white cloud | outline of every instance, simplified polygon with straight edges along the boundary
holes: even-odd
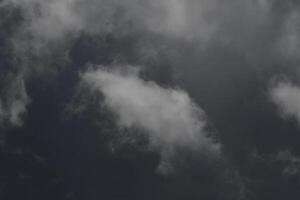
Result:
[[[163,88],[152,82],[147,82],[139,78],[137,73],[127,72],[115,70],[108,71],[100,68],[99,70],[85,72],[82,76],[83,81],[89,85],[94,91],[102,93],[105,98],[104,103],[118,118],[118,123],[120,127],[125,127],[129,128],[134,127],[142,129],[149,140],[149,148],[153,150],[161,153],[162,158],[159,169],[164,171],[171,166],[170,160],[173,158],[176,148],[182,148],[191,150],[217,153],[219,146],[213,142],[207,135],[205,130],[206,120],[203,110],[194,103],[187,93],[179,89]]]
[[[290,83],[285,81],[286,82],[280,82],[276,84],[272,89],[271,87],[270,93],[272,101],[277,105],[283,117],[293,117],[297,119],[300,124],[300,88]]]

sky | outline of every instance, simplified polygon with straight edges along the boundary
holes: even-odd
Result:
[[[0,0],[0,199],[7,200],[151,200],[298,200],[300,195],[300,3],[295,0],[121,0]]]

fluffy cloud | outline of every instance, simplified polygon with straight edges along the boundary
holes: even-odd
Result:
[[[219,147],[207,136],[207,132],[205,131],[206,121],[204,113],[191,99],[186,92],[178,89],[163,88],[152,82],[147,82],[139,78],[137,73],[127,72],[122,72],[117,70],[109,71],[103,69],[99,69],[94,71],[88,71],[82,75],[82,80],[90,86],[94,91],[102,93],[105,98],[104,103],[118,118],[118,122],[119,126],[129,128],[133,127],[141,129],[149,140],[149,148],[160,153],[162,158],[159,169],[163,171],[170,167],[170,160],[172,160],[176,149],[181,148],[191,150],[217,153]]]
[[[288,82],[278,82],[272,89],[271,87],[270,93],[272,101],[278,106],[281,113],[283,117],[293,117],[297,119],[300,123],[300,88]]]

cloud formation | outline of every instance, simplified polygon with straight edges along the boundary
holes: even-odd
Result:
[[[299,35],[300,31],[299,32],[300,15],[299,10],[295,9],[290,13],[289,14],[286,20],[283,25],[283,30],[282,30],[280,39],[278,41],[278,47],[281,52],[281,54],[285,56],[290,59],[299,59],[300,51],[300,39]]]
[[[280,151],[276,157],[276,161],[283,163],[283,168],[282,173],[287,176],[294,176],[299,174],[300,166],[300,161],[299,157],[289,150],[282,150],[284,151]]]
[[[152,82],[147,82],[138,77],[137,73],[127,72],[122,72],[118,70],[105,70],[101,68],[94,71],[88,71],[82,75],[82,80],[90,86],[94,91],[101,92],[105,98],[104,103],[118,118],[118,125],[121,127],[131,128],[135,127],[143,130],[149,141],[149,148],[160,153],[162,158],[159,168],[164,171],[170,165],[169,160],[172,159],[177,148],[181,148],[189,150],[197,150],[218,153],[218,145],[214,143],[207,135],[205,130],[206,122],[206,118],[202,109],[197,106],[188,95],[187,93],[179,89],[163,88]]]
[[[10,86],[6,88],[6,90],[5,94],[3,98],[0,98],[0,120],[3,124],[3,122],[7,122],[11,125],[16,126],[20,126],[23,124],[22,115],[26,112],[26,108],[30,101],[29,102],[29,98],[27,95],[24,83],[24,80],[20,77],[16,77],[18,78],[14,79]]]
[[[235,0],[223,2],[216,0],[131,0],[126,0],[122,1],[114,0],[53,0],[49,1],[43,0],[4,0],[3,5],[11,5],[22,8],[27,21],[25,29],[31,31],[36,37],[40,37],[47,40],[54,40],[70,34],[76,34],[81,31],[91,34],[108,33],[119,31],[119,33],[125,33],[131,29],[140,30],[144,30],[160,34],[169,37],[175,37],[193,39],[207,40],[212,37],[217,30],[223,27],[228,20],[232,20],[231,23],[240,23],[241,21],[236,19],[236,15],[243,15],[243,23],[255,21],[261,23],[266,20],[266,16],[271,5],[271,1],[259,0],[248,2],[242,2]],[[231,11],[232,7],[238,8],[234,15]]]
[[[278,106],[280,112],[283,117],[292,117],[296,119],[300,124],[300,88],[297,86],[289,82],[278,82],[272,89],[271,87],[270,93],[272,101]]]
[[[299,10],[297,0],[252,0],[248,1],[232,0],[1,0],[3,10],[20,16],[7,21],[3,20],[0,33],[8,27],[13,26],[11,33],[4,34],[0,39],[12,45],[12,49],[6,47],[3,56],[8,60],[3,77],[13,72],[3,93],[0,86],[0,122],[20,126],[31,95],[34,98],[30,107],[34,110],[28,114],[28,128],[24,128],[24,133],[36,138],[45,138],[44,144],[58,151],[56,147],[63,146],[56,165],[65,159],[66,172],[70,175],[72,186],[79,172],[90,175],[94,181],[95,177],[103,177],[96,181],[106,184],[107,180],[124,181],[126,186],[133,181],[123,165],[133,161],[128,168],[133,169],[136,160],[141,163],[137,167],[146,173],[145,179],[139,177],[135,184],[139,186],[141,180],[148,180],[150,168],[151,172],[157,161],[143,154],[147,162],[141,161],[130,154],[125,160],[112,164],[115,157],[107,161],[99,160],[98,147],[106,147],[106,141],[94,142],[94,131],[115,133],[115,125],[132,138],[146,138],[149,142],[147,147],[161,156],[159,170],[166,171],[182,160],[187,169],[182,173],[190,183],[182,179],[176,180],[178,186],[171,186],[169,199],[189,199],[193,196],[197,199],[220,199],[219,185],[206,185],[204,180],[213,180],[207,171],[214,170],[212,166],[202,169],[204,163],[198,154],[219,153],[219,145],[214,143],[206,129],[207,119],[202,109],[189,97],[188,93],[205,105],[205,111],[219,132],[224,154],[229,158],[228,162],[237,172],[241,167],[241,175],[237,174],[235,182],[239,189],[227,190],[224,199],[246,199],[247,180],[256,179],[253,174],[263,181],[254,182],[256,188],[273,188],[274,174],[266,178],[265,171],[250,162],[259,160],[259,154],[268,154],[276,148],[293,144],[291,148],[297,154],[290,156],[284,152],[278,155],[278,160],[288,164],[283,173],[292,175],[299,174],[299,159],[294,159],[299,153],[297,139],[285,132],[294,131],[297,137],[298,130],[285,129],[269,107],[269,100],[260,95],[271,78],[279,73],[288,76],[293,64],[298,67],[299,41]],[[154,82],[142,80],[136,72],[117,70],[106,71],[102,68],[84,73],[81,78],[97,93],[104,95],[104,104],[117,119],[117,124],[108,116],[105,108],[95,115],[93,111],[95,103],[84,98],[85,92],[75,97],[76,105],[86,103],[90,106],[85,114],[79,110],[80,117],[66,121],[61,121],[61,108],[73,101],[73,90],[79,78],[78,71],[84,69],[87,63],[110,66],[115,62],[120,65],[124,64],[147,66],[143,74],[146,79]],[[271,92],[272,101],[278,106],[281,114],[285,117],[300,119],[300,88],[288,82],[281,82],[272,87]],[[256,192],[257,199],[284,199],[277,192],[261,189]],[[188,92],[175,88],[164,88],[158,84],[171,85],[175,82],[184,87]],[[209,192],[215,194],[219,198],[200,197],[194,194]],[[99,186],[92,189],[80,179],[76,180],[86,186],[90,194],[99,190]],[[253,149],[257,149],[258,156],[248,156]],[[151,199],[152,190],[148,193],[140,190],[147,198]],[[150,181],[142,181],[148,186],[142,188],[153,188]],[[221,181],[228,182],[223,177],[213,172]],[[235,193],[241,192],[240,198],[230,196]],[[260,187],[262,182],[269,182],[267,187]],[[27,96],[24,81],[29,83]],[[193,164],[190,167],[185,158],[192,160]],[[185,198],[172,191],[187,194]],[[267,198],[261,193],[270,194],[273,198]],[[96,117],[99,123],[94,126],[93,122]],[[57,77],[50,76],[52,69]],[[129,181],[122,176],[129,175]],[[244,181],[242,172],[247,174]],[[138,199],[144,199],[137,195],[133,195]],[[291,158],[283,160],[284,155]],[[121,197],[107,198],[105,199],[117,199]],[[108,175],[106,180],[102,174]],[[106,167],[100,167],[104,162]],[[188,174],[198,174],[189,177]],[[41,113],[48,113],[41,117]]]

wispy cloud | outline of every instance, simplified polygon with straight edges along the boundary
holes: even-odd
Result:
[[[19,77],[17,77],[6,89],[5,96],[2,98],[0,98],[0,121],[3,122],[7,122],[11,125],[17,126],[21,126],[23,124],[22,115],[26,112],[26,108],[30,101],[27,95],[23,79]]]
[[[283,25],[283,29],[281,33],[280,37],[278,41],[278,48],[282,55],[286,56],[289,59],[299,59],[300,51],[300,35],[299,37],[300,29],[299,31],[300,16],[299,11],[296,9],[289,13],[289,14],[286,20]]]

